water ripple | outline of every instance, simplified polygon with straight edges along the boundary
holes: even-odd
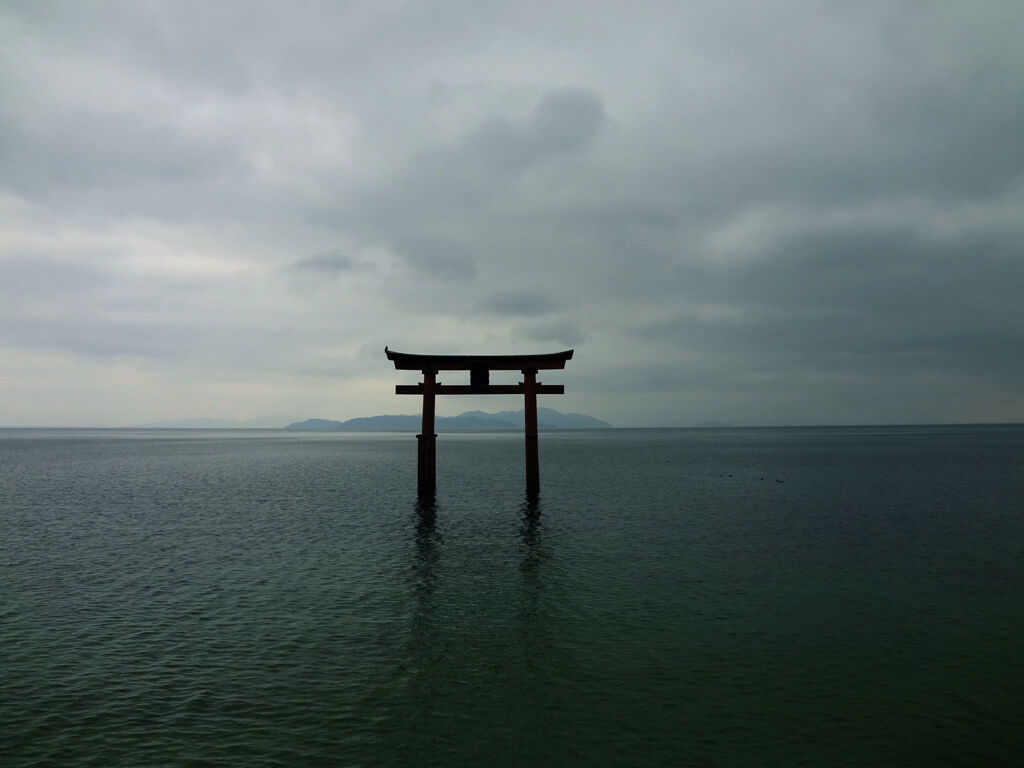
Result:
[[[0,440],[0,525],[5,534],[0,554],[0,747],[7,765],[517,765],[525,763],[607,765],[905,765],[1009,763],[1015,755],[1022,671],[1022,523],[1017,433],[898,437],[883,444],[853,434],[717,431],[546,435],[542,444],[543,494],[533,500],[522,495],[519,436],[446,436],[434,503],[413,499],[414,444],[402,437],[306,439],[75,434],[66,439]]]

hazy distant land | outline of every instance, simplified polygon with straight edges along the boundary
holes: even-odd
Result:
[[[285,429],[306,430],[387,431],[418,431],[421,426],[421,416],[417,414],[399,415],[381,415],[355,418],[344,421],[313,418],[287,425]],[[450,417],[436,417],[435,424],[437,429],[522,429],[524,425],[524,410],[491,413],[475,410]],[[611,428],[611,424],[588,415],[573,413],[565,414],[550,408],[538,407],[538,428],[545,429]]]
[[[283,415],[269,415],[244,420],[210,417],[200,417],[170,420],[163,420],[136,425],[140,428],[187,428],[191,429],[202,428],[227,429],[274,429],[281,428],[295,418]]]

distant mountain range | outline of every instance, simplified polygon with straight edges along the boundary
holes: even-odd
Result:
[[[421,416],[417,414],[407,415],[381,415],[369,417],[362,417],[341,421],[313,418],[287,425],[284,429],[336,431],[418,431],[421,427]],[[524,429],[524,410],[487,413],[480,411],[468,411],[453,417],[435,417],[435,428],[441,430],[480,429]],[[610,424],[590,416],[575,413],[565,414],[550,408],[538,407],[538,429],[560,429],[611,428]]]

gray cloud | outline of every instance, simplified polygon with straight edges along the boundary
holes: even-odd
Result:
[[[396,253],[420,276],[429,280],[462,282],[474,280],[476,274],[476,267],[473,254],[462,248],[459,235],[431,235],[425,233],[401,237],[394,245]]]
[[[585,341],[586,336],[576,323],[571,320],[554,320],[528,323],[516,329],[515,333],[523,339],[545,345],[556,345],[566,347],[576,347]]]
[[[522,316],[537,316],[550,313],[561,307],[554,298],[543,293],[531,292],[498,292],[489,295],[479,302],[478,306],[481,311],[499,315]]]
[[[31,423],[54,396],[72,402],[76,376],[96,381],[110,415],[131,393],[131,372],[152,372],[151,419],[187,417],[167,381],[245,382],[250,407],[276,412],[338,407],[309,415],[344,417],[395,409],[383,349],[531,352],[552,347],[578,347],[566,377],[572,410],[589,411],[616,424],[1024,419],[1021,287],[1024,283],[1024,42],[1014,4],[918,6],[657,4],[569,3],[558,10],[530,1],[499,8],[477,3],[345,7],[330,3],[179,3],[172,5],[30,3],[0,10],[0,298],[0,360],[34,378],[17,400],[0,389],[0,423]],[[104,380],[96,361],[119,370]]]
[[[595,138],[605,122],[604,110],[599,98],[593,92],[572,88],[558,88],[545,92],[524,125],[518,125],[505,118],[492,118],[471,133],[464,144],[449,151],[449,161],[472,168],[476,174],[485,174],[489,183],[503,183],[503,177],[526,171],[534,164],[582,149]]]
[[[353,261],[348,255],[337,252],[323,252],[302,258],[292,263],[289,267],[289,271],[302,273],[306,272],[336,276],[341,273],[352,270],[355,265]]]

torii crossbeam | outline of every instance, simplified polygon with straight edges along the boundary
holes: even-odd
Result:
[[[424,381],[415,385],[396,385],[396,395],[422,395],[423,399],[421,433],[417,435],[418,445],[418,491],[421,496],[433,496],[436,486],[436,435],[434,431],[435,395],[524,394],[525,424],[526,489],[529,494],[536,494],[539,490],[538,430],[536,395],[541,394],[564,394],[564,385],[544,385],[536,381],[537,371],[548,369],[564,369],[567,360],[572,358],[573,350],[549,354],[525,355],[425,355],[394,352],[385,347],[385,352],[388,359],[394,362],[395,370],[420,370]],[[513,385],[490,385],[488,373],[492,370],[520,370],[524,381]],[[439,371],[470,370],[470,385],[446,385],[435,380]]]

